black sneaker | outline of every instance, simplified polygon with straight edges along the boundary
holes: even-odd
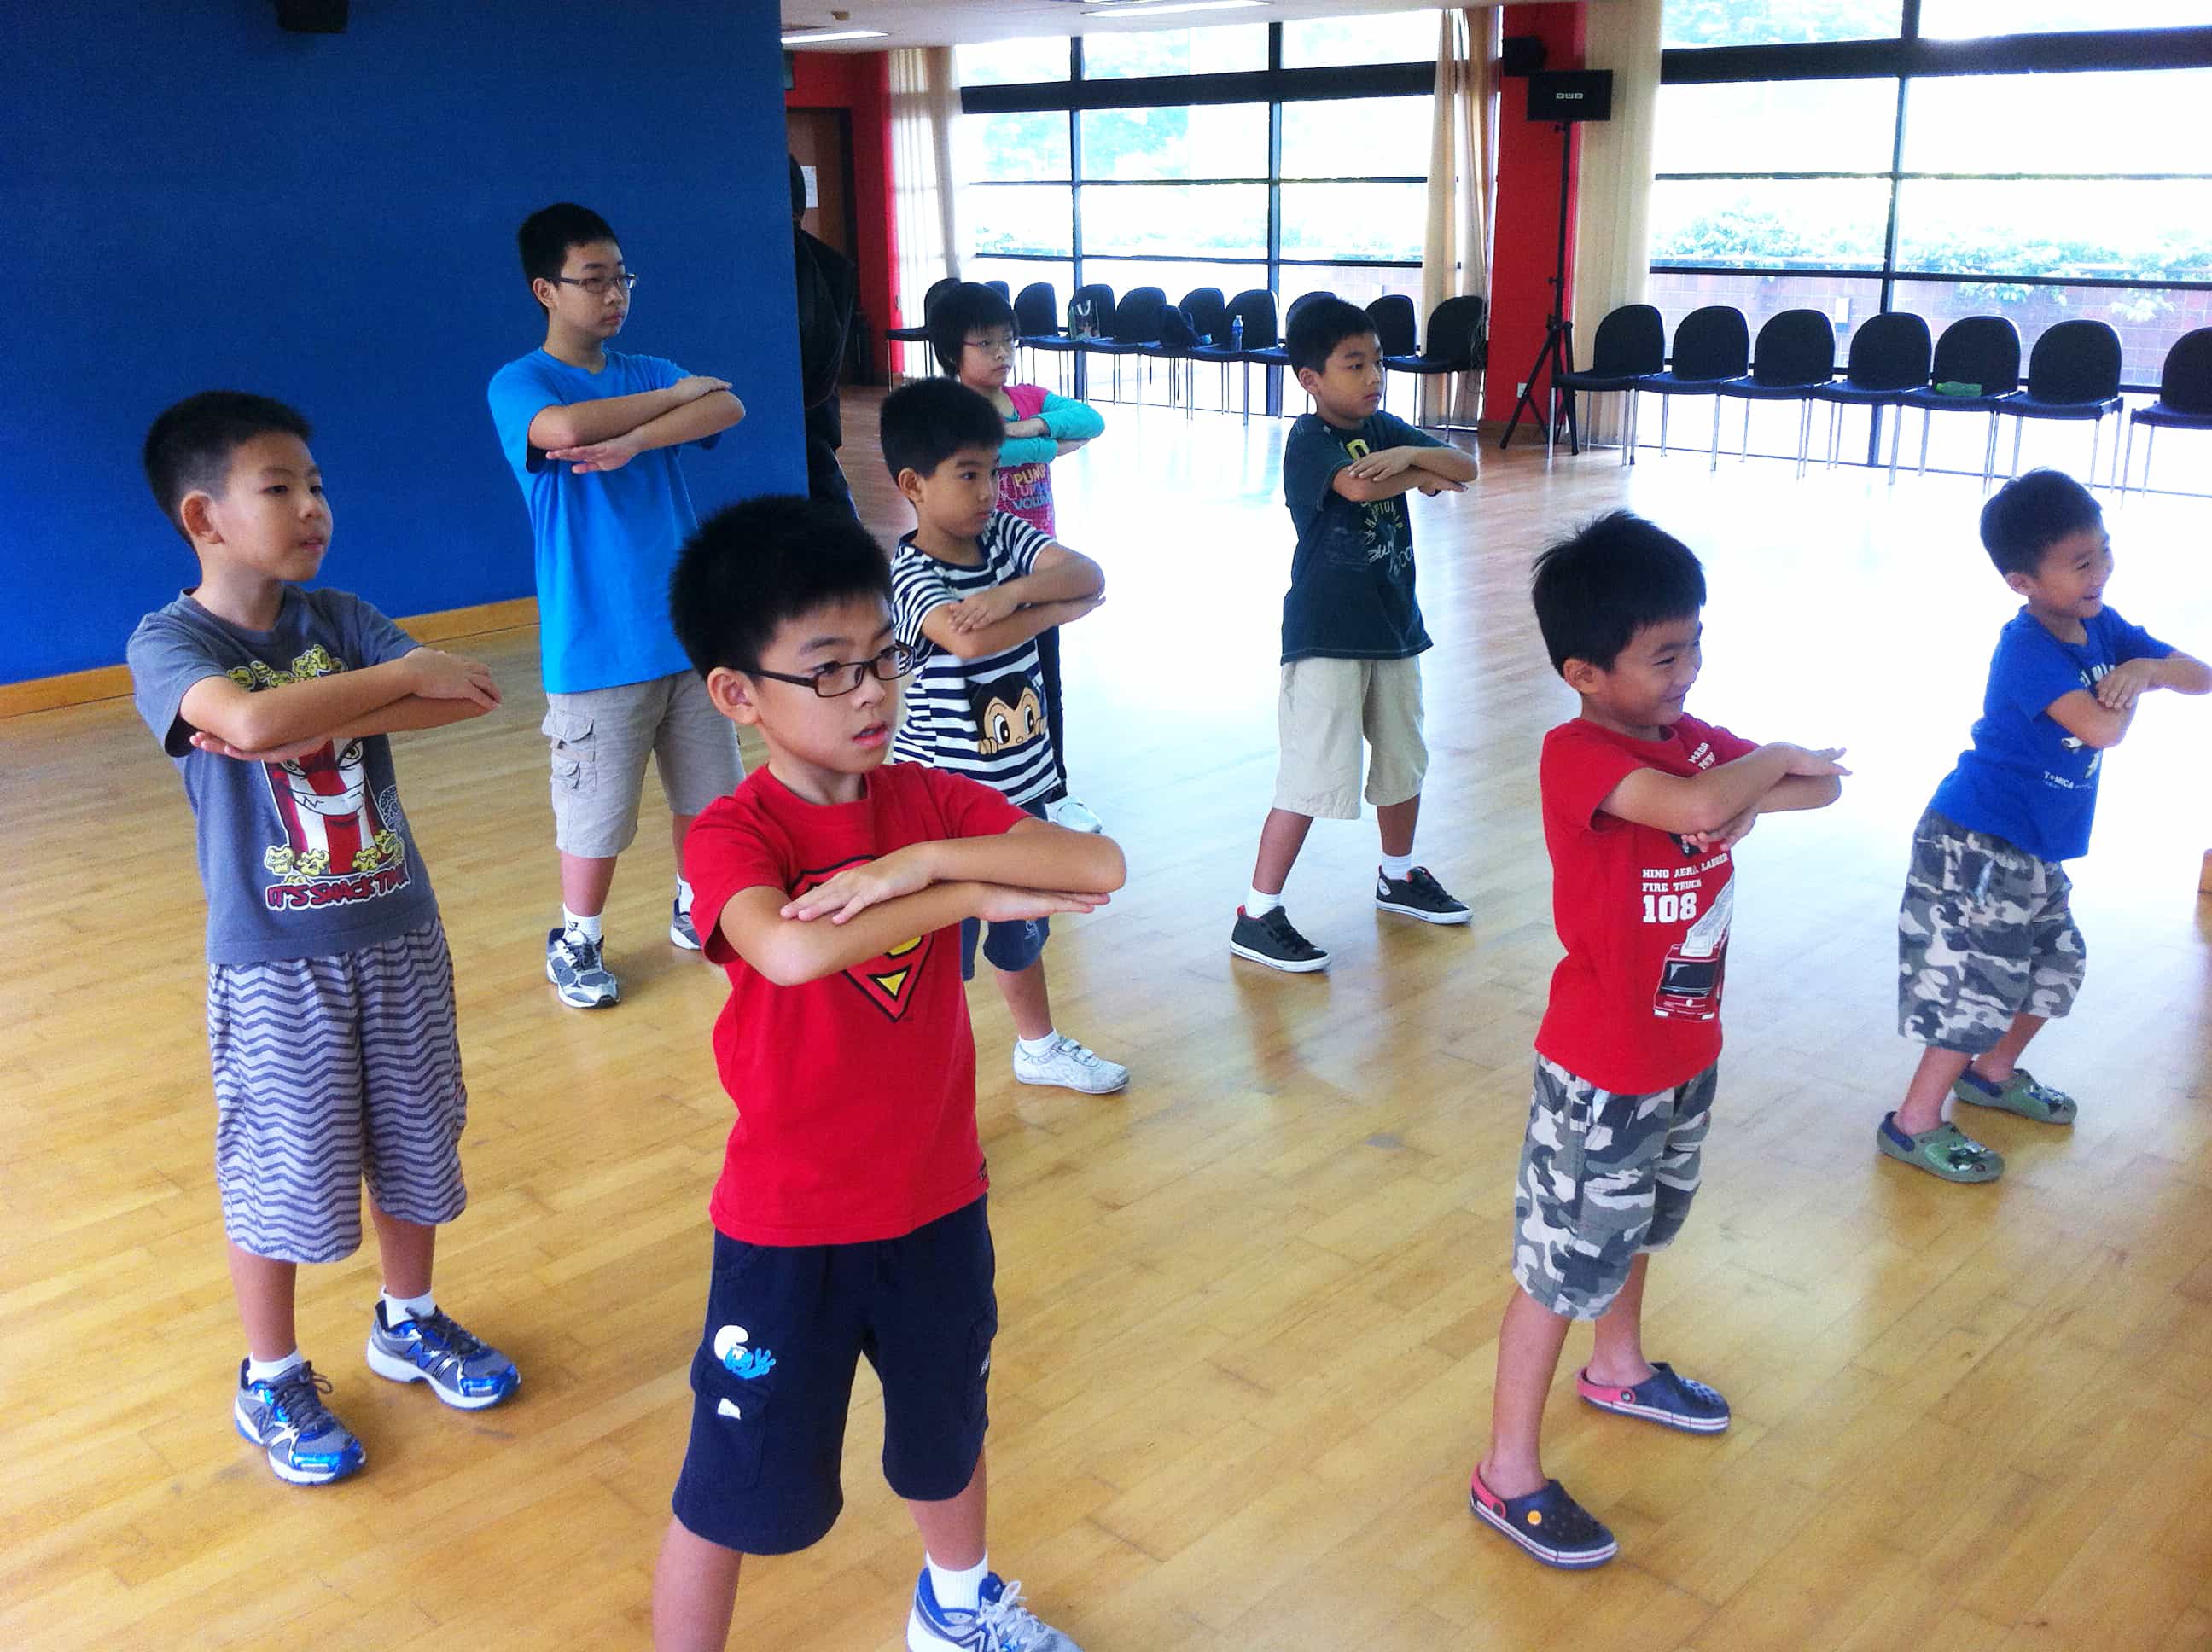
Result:
[[[1378,870],[1375,900],[1379,909],[1409,915],[1431,924],[1455,925],[1468,923],[1471,919],[1471,908],[1449,894],[1425,866],[1413,866],[1404,880],[1391,879]]]
[[[1330,953],[1312,944],[1289,920],[1286,909],[1279,904],[1261,917],[1253,918],[1240,905],[1232,932],[1231,949],[1233,954],[1287,973],[1309,973],[1325,969],[1330,960]]]

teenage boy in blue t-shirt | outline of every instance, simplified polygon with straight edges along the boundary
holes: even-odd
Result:
[[[499,370],[489,386],[491,415],[528,507],[533,538],[556,843],[560,855],[564,922],[547,936],[547,972],[562,1004],[592,1009],[619,1001],[619,983],[604,964],[602,914],[619,855],[635,838],[646,756],[653,753],[671,809],[678,878],[669,938],[681,948],[699,950],[683,866],[685,836],[699,810],[734,788],[743,772],[733,731],[708,702],[669,623],[666,592],[680,546],[698,522],[677,457],[681,444],[713,445],[745,411],[723,380],[687,374],[671,361],[605,349],[626,321],[634,281],[612,230],[596,212],[564,202],[531,215],[517,236],[525,274],[547,318],[544,345]]]
[[[1295,422],[1283,452],[1283,487],[1298,538],[1283,610],[1279,724],[1281,751],[1273,805],[1263,826],[1251,887],[1232,926],[1231,953],[1282,971],[1304,974],[1325,969],[1330,957],[1291,925],[1280,896],[1315,817],[1357,820],[1360,813],[1363,736],[1369,751],[1364,796],[1376,805],[1382,852],[1374,890],[1377,908],[1435,924],[1467,924],[1471,913],[1411,857],[1428,753],[1423,738],[1419,655],[1431,646],[1415,593],[1411,525],[1402,495],[1462,490],[1477,475],[1474,459],[1382,412],[1382,347],[1365,312],[1342,300],[1319,299],[1303,307],[1286,338],[1287,360],[1318,410]]]
[[[2125,621],[2102,601],[2114,565],[2100,505],[2081,484],[2057,471],[2038,470],[2006,484],[1982,511],[1980,537],[1997,570],[2026,604],[2001,632],[1972,744],[1940,786],[1917,826],[1899,922],[1899,1031],[1928,1045],[1902,1103],[1878,1128],[1881,1151],[1951,1182],[1987,1182],[2002,1174],[2003,1158],[1942,1118],[1946,1097],[2053,1124],[2071,1124],[2078,1110],[2075,1099],[2034,1079],[2017,1060],[2046,1020],[2069,1013],[2084,975],[2084,944],[2069,910],[2070,884],[2061,862],[2087,853],[2103,754],[2126,735],[2143,691],[2162,688],[2198,695],[2212,690],[2212,670]]]

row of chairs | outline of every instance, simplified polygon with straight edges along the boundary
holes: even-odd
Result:
[[[1122,361],[1167,363],[1170,404],[1182,400],[1187,413],[1195,410],[1195,367],[1211,364],[1221,369],[1219,406],[1228,407],[1229,368],[1242,369],[1242,414],[1251,416],[1250,371],[1256,365],[1273,376],[1288,365],[1283,331],[1304,305],[1331,294],[1304,294],[1279,318],[1276,295],[1267,288],[1247,289],[1226,300],[1218,287],[1198,287],[1171,307],[1162,288],[1143,285],[1119,296],[1106,283],[1088,283],[1071,294],[1064,320],[1053,283],[1037,281],[1012,297],[1018,347],[1036,357],[1045,355],[1104,359],[1113,363],[1112,399],[1121,400]],[[1410,298],[1391,294],[1365,307],[1382,345],[1386,371],[1447,380],[1448,405],[1455,405],[1459,374],[1480,371],[1486,361],[1486,307],[1481,297],[1449,298],[1431,313],[1424,349],[1416,337],[1417,313]],[[949,279],[934,282],[923,296],[925,319],[942,294],[958,283]],[[927,340],[925,325],[892,330],[886,337],[904,341]],[[1006,297],[1006,282],[985,283]],[[1135,401],[1143,405],[1143,380],[1139,379]]]
[[[2068,319],[2045,331],[2033,347],[2022,386],[2019,331],[2003,316],[1973,316],[1954,321],[1933,343],[1926,319],[1908,313],[1877,313],[1855,330],[1843,378],[1836,379],[1834,325],[1825,313],[1810,309],[1785,310],[1763,323],[1753,347],[1743,313],[1729,306],[1707,306],[1686,315],[1676,330],[1670,365],[1660,312],[1646,304],[1613,310],[1598,323],[1589,369],[1560,374],[1553,386],[1547,449],[1554,434],[1561,392],[1567,394],[1570,440],[1578,452],[1572,393],[1626,393],[1629,401],[1622,463],[1634,463],[1639,392],[1662,396],[1661,452],[1667,451],[1667,414],[1676,396],[1712,396],[1715,403],[1709,465],[1717,466],[1722,401],[1734,398],[1746,402],[1742,453],[1747,453],[1752,401],[1801,401],[1797,469],[1805,471],[1814,402],[1829,405],[1826,464],[1837,463],[1843,407],[1893,410],[1887,469],[1894,479],[1905,407],[1923,411],[1918,470],[1924,474],[1931,419],[1937,411],[1984,412],[1990,419],[1982,474],[1985,489],[1994,477],[2000,419],[2015,419],[2011,473],[2017,474],[2022,434],[2029,418],[2093,422],[2089,477],[2095,480],[2103,417],[2120,414],[2121,341],[2109,324],[2092,319]],[[2148,486],[2151,447],[2159,428],[2212,428],[2212,327],[2185,335],[2166,355],[2158,403],[2131,415],[2124,458],[2116,450],[2117,483],[2124,489],[2132,473],[2132,440],[2136,424],[2149,428],[2143,486]]]

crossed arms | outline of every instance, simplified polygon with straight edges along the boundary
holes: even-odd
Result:
[[[770,887],[752,887],[731,896],[719,917],[719,932],[737,954],[774,985],[790,986],[823,978],[878,956],[905,940],[972,917],[998,923],[1095,910],[1127,878],[1120,847],[1106,837],[1076,833],[1040,821],[1024,820],[1003,835],[933,841],[911,845],[843,872],[795,900]]]
[[[1759,813],[1823,808],[1840,795],[1840,777],[1850,773],[1838,762],[1843,749],[1810,750],[1787,743],[1773,743],[1691,778],[1641,767],[1622,779],[1599,805],[1600,811],[1685,837],[1700,849],[1727,848],[1749,833]]]
[[[724,380],[694,374],[665,389],[617,398],[547,405],[533,416],[526,435],[529,445],[544,452],[547,458],[571,464],[577,473],[617,469],[641,452],[702,440],[738,423],[746,411]]]
[[[179,717],[193,729],[191,745],[212,755],[250,761],[276,762],[319,750],[325,742],[443,726],[483,714],[501,704],[501,695],[486,665],[423,646],[384,664],[251,692],[224,675],[210,675],[191,684],[179,702]]]
[[[2100,679],[2094,689],[2072,689],[2045,708],[2047,715],[2091,749],[2104,750],[2117,745],[2128,732],[2142,692],[2162,688],[2189,695],[2212,693],[2212,667],[2178,650],[2157,659],[2141,658],[2123,663]]]
[[[1477,463],[1472,456],[1453,446],[1408,445],[1372,452],[1336,471],[1330,484],[1335,493],[1353,503],[1370,503],[1394,498],[1417,489],[1427,495],[1460,491],[1477,476]]]
[[[939,604],[922,617],[920,630],[927,641],[962,659],[981,658],[1015,646],[1052,627],[1079,619],[1094,610],[1103,600],[1104,578],[1097,562],[1054,541],[1039,550],[1030,573],[957,602]]]

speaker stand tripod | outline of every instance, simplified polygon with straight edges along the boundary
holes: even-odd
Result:
[[[1572,325],[1564,313],[1566,240],[1571,166],[1572,126],[1562,121],[1557,125],[1561,138],[1559,216],[1554,273],[1549,279],[1553,297],[1543,343],[1524,380],[1510,420],[1500,440],[1501,451],[1507,447],[1524,413],[1534,417],[1539,376],[1543,374],[1551,415],[1544,420],[1547,456],[1555,440],[1560,376],[1572,372]],[[1574,396],[1571,389],[1566,392],[1565,409],[1571,453],[1580,453]]]

